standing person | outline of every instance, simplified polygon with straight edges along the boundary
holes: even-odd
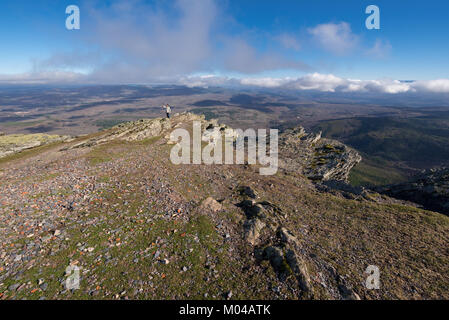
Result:
[[[166,112],[166,115],[168,119],[170,118],[171,108],[169,104],[166,104],[161,107],[165,108]]]

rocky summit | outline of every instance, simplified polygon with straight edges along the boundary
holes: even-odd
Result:
[[[258,164],[228,165],[175,165],[170,160],[170,132],[177,127],[191,130],[193,120],[202,122],[203,134],[215,128],[221,133],[227,126],[191,113],[182,113],[167,119],[146,119],[122,124],[90,135],[58,140],[41,147],[18,150],[0,159],[0,299],[231,299],[449,299],[448,253],[449,217],[436,212],[425,210],[412,203],[370,190],[349,186],[346,181],[351,168],[362,159],[356,151],[337,141],[322,138],[320,134],[306,133],[302,127],[286,130],[279,135],[279,171],[273,175],[263,176],[258,173]],[[379,287],[368,286],[373,268],[380,271]],[[79,281],[73,287],[75,274]]]

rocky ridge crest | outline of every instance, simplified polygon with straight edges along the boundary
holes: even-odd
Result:
[[[363,159],[358,152],[351,148],[335,140],[327,139],[321,137],[321,132],[317,134],[313,133],[307,133],[303,127],[297,127],[292,129],[287,130],[280,135],[279,158],[280,167],[287,171],[300,172],[311,180],[318,181],[336,180],[347,182],[350,170]]]

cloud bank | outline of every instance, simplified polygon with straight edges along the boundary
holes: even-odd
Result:
[[[371,80],[347,79],[330,74],[311,73],[299,78],[272,78],[268,77],[262,78],[243,78],[239,79],[233,78],[209,76],[190,77],[182,78],[179,82],[184,85],[205,87],[216,86],[242,86],[268,88],[275,88],[288,89],[298,91],[308,91],[350,93],[367,93],[390,94],[396,94],[412,92],[433,93],[449,93],[449,79],[443,79],[424,81],[402,81],[389,79]]]
[[[387,94],[416,93],[449,93],[449,79],[442,79],[415,81],[404,81],[389,79],[368,80],[352,79],[342,78],[332,74],[311,73],[297,78],[285,77],[281,78],[267,77],[246,77],[238,78],[212,75],[192,76],[182,76],[175,79],[171,77],[153,84],[165,84],[182,85],[190,87],[200,87],[204,88],[213,87],[243,87],[266,88],[276,88],[297,91],[310,91],[334,93],[364,93]],[[17,84],[45,84],[49,83],[72,84],[92,84],[97,83],[91,79],[91,75],[72,72],[55,71],[51,72],[29,73],[14,75],[0,76],[0,83]],[[113,84],[120,84],[123,82],[118,81]]]

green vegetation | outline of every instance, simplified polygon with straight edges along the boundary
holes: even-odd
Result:
[[[89,162],[89,164],[94,166],[101,163],[110,161],[114,159],[123,155],[124,150],[118,146],[127,147],[120,141],[112,141],[105,144],[97,146],[91,149],[91,151],[87,153],[86,158]]]
[[[401,182],[406,180],[407,178],[402,172],[390,167],[387,171],[387,167],[379,165],[372,161],[367,159],[365,159],[354,167],[351,171],[349,175],[349,180],[352,185],[357,186],[382,185],[391,184]]]
[[[3,122],[0,124],[4,127],[22,128],[34,126],[44,123],[46,121],[41,120],[39,121],[13,121]]]

